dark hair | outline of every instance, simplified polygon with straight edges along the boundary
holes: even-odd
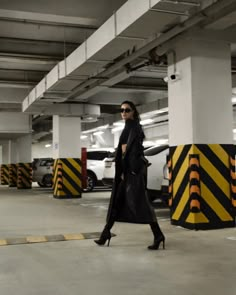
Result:
[[[140,121],[140,116],[138,111],[134,103],[130,101],[126,100],[128,101],[123,101],[121,104],[121,105],[126,104],[128,104],[130,107],[134,112],[134,120],[138,121],[139,123]]]

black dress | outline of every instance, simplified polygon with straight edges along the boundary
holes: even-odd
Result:
[[[143,146],[142,146],[144,135],[139,122],[132,120],[127,120],[118,145],[115,161],[116,165],[116,171],[111,196],[107,217],[107,222],[115,221],[145,224],[149,224],[157,221],[154,210],[150,204],[147,194],[145,181],[146,179],[146,162],[143,153]],[[127,142],[126,152],[122,155],[121,145]],[[122,174],[124,175],[124,180],[120,179]]]

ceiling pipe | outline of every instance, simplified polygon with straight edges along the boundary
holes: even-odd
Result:
[[[199,1],[195,2],[184,1],[178,0],[163,0],[163,2],[177,5],[178,4],[185,5],[189,6],[200,7],[200,5],[201,5]]]
[[[183,12],[179,12],[171,10],[158,9],[152,8],[154,9],[150,9],[150,11],[158,12],[163,13],[172,14],[184,16],[189,16],[189,13]]]

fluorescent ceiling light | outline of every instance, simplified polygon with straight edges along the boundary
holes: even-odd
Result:
[[[81,134],[80,139],[85,139],[89,136],[83,135],[82,135]]]
[[[140,116],[142,119],[145,118],[155,116],[155,115],[168,112],[168,107],[160,109],[147,112],[140,115]]]
[[[233,104],[236,104],[236,96],[233,96],[231,100]]]
[[[116,121],[118,122],[114,122],[113,125],[116,126],[123,126],[126,124],[122,121]]]
[[[105,132],[101,131],[96,131],[98,132],[94,132],[93,135],[97,136],[100,135],[101,135]]]
[[[233,133],[236,133],[236,129],[233,129]]]
[[[105,124],[107,125],[100,126],[96,129],[101,130],[108,129],[109,125],[110,124]]]
[[[87,134],[92,132],[92,130],[85,130],[87,131],[82,131],[82,134]]]
[[[45,144],[45,146],[46,148],[51,147],[51,144]]]
[[[82,131],[82,134],[86,134],[96,132],[100,130],[108,129],[109,128],[109,124],[108,124],[101,126],[91,129],[84,131]]]
[[[151,123],[155,120],[151,119],[144,119],[146,120],[141,120],[140,123],[142,125],[146,125]]]

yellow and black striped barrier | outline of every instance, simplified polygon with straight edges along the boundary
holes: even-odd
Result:
[[[233,206],[235,203],[236,190],[234,186],[236,183],[231,169],[230,158],[235,158],[234,145],[218,144],[197,144],[195,145],[186,145],[170,147],[170,160],[172,172],[170,184],[171,198],[171,220],[172,224],[182,226],[191,229],[208,229],[230,227],[235,227],[235,216]]]
[[[17,185],[17,164],[9,164],[9,187],[16,187]]]
[[[31,236],[24,237],[10,238],[0,238],[0,246],[6,246],[24,244],[44,243],[51,242],[67,241],[80,240],[91,239],[95,239],[100,237],[101,233],[97,232],[94,232],[90,233],[82,233],[62,234],[51,235]],[[112,237],[116,236],[112,233]]]
[[[1,167],[1,185],[8,185],[9,183],[9,166],[6,164],[2,164]]]
[[[80,159],[72,158],[62,158],[54,161],[54,167],[53,172],[54,170],[53,181],[54,197],[57,198],[80,198],[82,194],[82,173],[81,175],[82,168],[81,161]]]
[[[17,166],[17,188],[20,189],[28,189],[32,188],[32,163],[18,163]]]
[[[169,182],[168,190],[169,200],[169,202],[168,203],[170,207],[172,206],[173,198],[173,190],[172,175],[172,162],[169,154],[167,157],[168,172]]]
[[[236,162],[235,157],[230,157],[230,173],[231,189],[231,196],[233,209],[236,214]]]
[[[200,212],[200,199],[201,195],[200,188],[200,178],[199,169],[200,165],[199,160],[199,155],[190,154],[189,157],[189,182],[190,188],[189,192],[190,198],[190,211],[193,212]]]

